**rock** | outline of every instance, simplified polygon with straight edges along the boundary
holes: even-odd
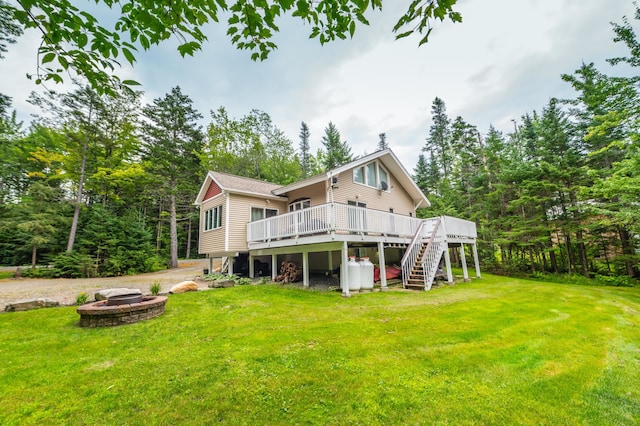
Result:
[[[141,289],[121,288],[112,288],[108,289],[104,289],[99,291],[95,293],[94,297],[96,301],[105,300],[110,297],[126,295],[142,294]]]
[[[211,288],[222,288],[233,287],[235,284],[234,280],[230,279],[220,279],[212,282],[207,285]]]
[[[169,291],[171,294],[188,292],[193,291],[198,291],[198,286],[196,282],[192,281],[183,281],[173,286]]]
[[[5,311],[8,312],[24,311],[43,308],[55,307],[59,306],[59,302],[51,299],[43,298],[34,299],[22,300],[11,303],[5,306]]]

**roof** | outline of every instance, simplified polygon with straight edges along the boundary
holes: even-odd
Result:
[[[224,191],[231,193],[244,194],[252,196],[258,196],[273,199],[287,199],[284,197],[274,195],[273,191],[283,185],[281,185],[256,179],[243,177],[219,172],[209,171],[205,180],[197,196],[195,204],[198,204],[202,202],[211,181],[213,181]]]
[[[416,207],[429,207],[430,203],[396,156],[390,149],[384,149],[359,158],[351,162],[328,171],[285,186],[269,182],[218,172],[209,171],[194,204],[201,204],[211,181],[215,182],[226,192],[249,195],[281,200],[286,198],[288,192],[325,181],[344,172],[376,160],[380,161],[383,165],[397,180],[412,198]]]
[[[384,149],[359,158],[349,163],[343,165],[321,174],[313,176],[308,178],[274,190],[273,193],[277,195],[284,195],[288,192],[321,182],[327,180],[344,172],[368,163],[376,159],[382,163],[389,172],[393,175],[412,198],[417,207],[424,203],[423,207],[429,207],[430,203],[424,194],[413,180],[411,176],[407,171],[393,152],[389,149]]]

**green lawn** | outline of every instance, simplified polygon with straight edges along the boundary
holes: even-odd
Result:
[[[543,424],[554,425],[600,424],[623,425],[640,423],[640,288],[591,287],[551,284],[490,276],[480,280],[427,292],[393,291],[360,295],[345,300],[336,293],[315,292],[272,285],[239,287],[170,296],[165,314],[150,321],[114,328],[80,329],[75,308],[69,307],[0,315],[0,424],[244,424]]]

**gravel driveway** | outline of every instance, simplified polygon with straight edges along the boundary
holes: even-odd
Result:
[[[0,280],[0,312],[4,312],[5,305],[20,300],[38,298],[49,298],[57,301],[62,305],[73,305],[79,293],[84,292],[92,299],[95,292],[101,289],[119,287],[124,287],[140,289],[144,294],[149,294],[149,288],[155,281],[160,284],[163,292],[167,292],[173,285],[186,280],[192,280],[203,273],[203,269],[209,267],[209,259],[179,261],[179,268],[144,274],[118,277],[79,279],[37,279],[25,278]],[[207,284],[200,282],[199,286],[204,289]]]

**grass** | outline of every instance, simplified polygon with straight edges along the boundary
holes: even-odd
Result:
[[[562,285],[488,276],[480,280],[427,292],[402,292],[370,293],[343,300],[337,293],[314,292],[272,285],[239,287],[170,296],[165,314],[152,320],[117,328],[80,329],[74,307],[69,307],[0,315],[0,424],[270,424],[611,424],[622,425],[640,423],[640,289]]]

